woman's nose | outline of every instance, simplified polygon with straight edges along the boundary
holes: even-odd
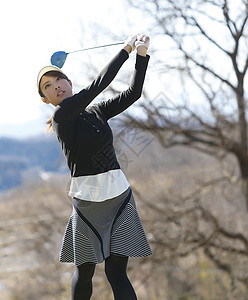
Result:
[[[60,89],[60,87],[61,86],[57,85],[55,87],[56,91],[58,89]]]

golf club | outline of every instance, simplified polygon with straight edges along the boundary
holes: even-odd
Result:
[[[73,53],[89,50],[105,47],[113,46],[115,45],[124,44],[125,42],[123,41],[121,42],[120,42],[109,44],[92,47],[79,50],[68,52],[62,51],[58,51],[54,53],[53,54],[51,57],[51,61],[52,65],[54,65],[60,68],[62,68],[66,60],[68,54]]]

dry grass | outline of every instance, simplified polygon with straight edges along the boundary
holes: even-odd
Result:
[[[144,227],[153,250],[153,256],[146,258],[130,259],[128,273],[140,300],[172,300],[185,299],[189,300],[246,299],[247,291],[242,279],[246,278],[244,265],[248,267],[247,251],[243,246],[241,241],[235,240],[236,248],[233,252],[209,248],[218,260],[230,267],[231,273],[217,266],[213,260],[206,255],[206,245],[198,245],[202,235],[210,234],[214,226],[195,207],[194,199],[198,197],[203,204],[208,208],[224,227],[231,228],[233,232],[243,232],[247,228],[246,213],[242,208],[243,201],[238,185],[228,186],[222,184],[205,188],[186,201],[183,197],[191,194],[195,187],[222,173],[213,160],[209,160],[204,156],[199,156],[185,150],[163,151],[159,148],[156,158],[148,151],[131,163],[125,171],[131,183]],[[66,194],[68,183],[68,176],[55,176],[48,180],[23,185],[5,195],[0,202],[0,228],[1,232],[0,251],[0,298],[6,300],[68,300],[70,296],[70,279],[75,268],[71,265],[58,263],[58,257],[61,241],[67,221],[71,212],[71,203]],[[94,292],[91,300],[113,300],[112,292],[104,274],[104,264],[99,264],[94,277]],[[216,234],[211,243],[221,241],[223,246],[230,247],[234,245],[233,241]],[[183,214],[187,209],[191,209],[191,213]],[[175,164],[171,162],[175,156]],[[243,255],[237,252],[243,250]],[[231,221],[236,217],[236,222]],[[235,203],[231,200],[235,197]]]

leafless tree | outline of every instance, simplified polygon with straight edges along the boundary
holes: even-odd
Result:
[[[243,198],[248,211],[248,151],[247,128],[247,90],[246,90],[248,62],[247,31],[248,1],[207,0],[165,1],[160,0],[134,1],[127,0],[129,5],[143,11],[152,23],[148,25],[154,42],[156,38],[158,47],[151,48],[154,62],[151,69],[157,72],[163,88],[153,99],[146,93],[144,102],[138,105],[143,112],[140,120],[129,113],[125,113],[125,125],[134,125],[142,131],[148,131],[154,135],[163,147],[167,149],[177,146],[184,146],[218,159],[222,166],[228,166],[227,170],[223,168],[219,174],[195,186],[193,192],[185,195],[173,197],[164,191],[157,203],[151,203],[150,199],[144,200],[144,196],[140,197],[149,211],[146,223],[152,235],[152,241],[155,251],[153,258],[154,263],[160,265],[163,260],[178,262],[182,257],[188,257],[193,253],[203,253],[215,267],[228,275],[231,283],[231,288],[225,290],[226,297],[246,297],[238,293],[246,286],[248,278],[245,271],[248,260],[248,238],[245,230],[246,213],[232,212],[233,222],[225,222],[225,216],[219,211],[207,207],[204,202],[206,198],[202,193],[213,191],[217,192],[216,200],[224,197],[223,190],[224,185],[237,190],[233,202]],[[243,225],[239,227],[232,224],[238,223],[238,219]]]
[[[165,147],[171,147],[177,145],[185,145],[215,156],[220,155],[233,154],[237,160],[240,173],[239,177],[248,210],[248,151],[247,128],[247,104],[246,77],[248,65],[247,29],[248,9],[248,1],[208,0],[167,1],[157,0],[149,0],[145,1],[128,1],[130,5],[142,10],[154,23],[148,26],[151,30],[151,34],[161,40],[158,50],[154,49],[154,55],[157,59],[155,72],[159,72],[164,88],[157,98],[142,106],[147,118],[142,120],[133,120],[132,116],[128,115],[128,122],[132,119],[140,128],[153,132]],[[174,94],[167,92],[171,86],[176,90]],[[177,78],[181,81],[176,86],[173,81]]]

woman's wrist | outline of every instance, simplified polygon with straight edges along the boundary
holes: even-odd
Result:
[[[132,49],[130,45],[128,45],[130,44],[127,45],[123,48],[129,55],[132,51]]]
[[[148,47],[147,49],[147,47],[142,45],[143,46],[139,45],[141,46],[138,46],[137,51],[138,55],[142,56],[146,56],[147,54]]]

